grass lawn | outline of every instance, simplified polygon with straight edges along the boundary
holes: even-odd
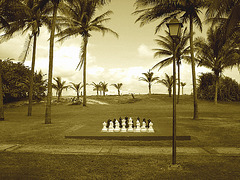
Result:
[[[167,166],[171,161],[171,157],[167,156],[140,156],[126,155],[122,156],[68,155],[60,155],[29,153],[20,153],[0,152],[0,179],[171,179],[175,178],[180,179],[239,179],[240,175],[240,157],[227,156],[194,155],[178,156],[177,161],[183,166],[183,170],[179,171],[168,171]],[[171,126],[172,118],[172,99],[165,95],[135,95],[135,100],[130,96],[113,96],[99,97],[93,96],[88,98],[108,103],[108,105],[90,104],[86,107],[64,103],[52,105],[52,124],[44,124],[45,103],[42,103],[33,105],[33,112],[31,117],[27,117],[27,105],[16,107],[8,105],[5,109],[5,121],[0,121],[0,138],[1,144],[22,144],[79,145],[91,144],[103,146],[108,145],[112,146],[116,145],[133,146],[172,146],[172,141],[135,141],[101,140],[67,139],[64,136],[73,132],[79,131],[83,128],[88,126],[101,130],[103,121],[110,119],[128,116],[136,119],[137,117],[151,119],[156,127],[162,122],[168,122]],[[180,102],[177,106],[177,128],[193,138],[187,141],[177,141],[177,146],[188,147],[236,147],[240,148],[240,103],[227,102],[214,105],[213,102],[203,101],[199,101],[199,120],[192,120],[193,114],[193,104],[191,96],[181,96]]]
[[[0,157],[1,161],[0,166],[0,179],[7,179],[5,180],[14,179],[57,179],[105,179],[137,179],[135,180],[144,179],[195,179],[193,180],[200,179],[208,180],[217,179],[239,179],[240,175],[239,166],[240,157],[233,157],[189,156],[179,156],[178,160],[183,167],[182,170],[168,170],[168,167],[170,156],[98,156],[68,155],[57,155],[26,153],[6,153],[8,154],[0,153]]]
[[[114,96],[98,97],[94,96],[89,98],[108,103],[110,105],[90,104],[86,107],[78,105],[67,105],[67,103],[57,104],[52,105],[52,124],[44,124],[45,103],[33,105],[33,112],[31,117],[27,117],[27,105],[16,107],[10,107],[5,109],[5,121],[0,122],[0,142],[5,143],[32,144],[87,144],[91,143],[96,144],[110,144],[125,145],[129,144],[134,145],[158,145],[171,146],[171,142],[132,142],[124,141],[84,140],[64,139],[65,135],[79,131],[84,128],[91,127],[97,131],[101,130],[103,121],[110,119],[128,116],[135,120],[137,117],[151,119],[154,123],[154,128],[163,122],[167,122],[172,127],[172,99],[165,95],[153,95],[149,97],[146,95],[135,95],[136,99],[134,103],[131,96],[121,96],[123,97]],[[220,103],[214,106],[213,102],[203,101],[199,101],[199,120],[192,120],[193,114],[193,105],[191,96],[182,96],[177,107],[177,134],[179,129],[192,137],[192,141],[179,141],[177,146],[221,146],[240,147],[239,141],[240,127],[240,103]]]

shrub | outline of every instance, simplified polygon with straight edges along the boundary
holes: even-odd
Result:
[[[239,101],[240,99],[240,85],[234,80],[228,77],[222,77],[219,79],[218,96],[218,100],[223,101]],[[214,100],[215,86],[214,75],[211,73],[203,73],[199,76],[198,83],[198,87],[197,92],[198,90],[198,97],[199,99]]]
[[[2,62],[2,72],[3,92],[4,101],[5,103],[9,102],[18,101],[27,98],[28,94],[29,86],[29,80],[30,70],[21,63],[14,63],[10,60],[6,60]],[[45,95],[46,88],[46,84],[44,80],[43,81],[43,76],[41,72],[37,73],[35,73],[34,76],[33,99],[38,101],[42,99]]]

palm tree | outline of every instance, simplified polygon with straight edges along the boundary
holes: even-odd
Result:
[[[160,80],[158,80],[158,83],[164,84],[168,89],[169,97],[171,97],[171,95],[173,84],[173,76],[170,77],[169,75],[165,73],[165,77],[167,78]]]
[[[158,80],[160,78],[158,77],[153,77],[154,72],[153,74],[150,69],[147,73],[141,73],[146,77],[140,77],[139,79],[140,81],[144,81],[148,83],[149,95],[151,95],[151,87],[153,82]]]
[[[105,96],[105,94],[108,90],[107,86],[108,84],[109,83],[101,82],[100,81],[101,89],[103,92],[103,96]]]
[[[154,65],[152,69],[159,67],[158,71],[159,70],[163,67],[164,67],[172,63],[173,61],[173,55],[176,50],[176,59],[178,70],[178,94],[177,103],[179,103],[180,89],[180,70],[181,60],[183,59],[187,59],[187,55],[189,51],[189,47],[187,46],[187,42],[190,37],[189,34],[186,34],[187,27],[185,29],[175,43],[171,37],[169,33],[170,32],[165,31],[166,35],[167,34],[166,38],[165,36],[160,36],[159,34],[159,39],[157,39],[155,40],[158,45],[163,48],[154,49],[152,50],[156,51],[154,55],[155,58],[158,57],[166,56],[167,55],[168,57],[162,60],[158,63],[155,65]],[[176,49],[175,51],[175,47],[179,47]]]
[[[108,16],[113,13],[112,11],[108,11],[99,16],[95,17],[96,11],[96,10],[99,6],[99,0],[74,0],[72,4],[66,3],[65,2],[63,7],[62,5],[61,12],[65,17],[62,18],[60,23],[63,27],[67,27],[59,33],[56,35],[61,38],[58,40],[61,41],[72,36],[76,36],[80,35],[82,37],[83,41],[82,45],[81,46],[81,55],[79,65],[78,63],[77,68],[81,69],[83,65],[83,105],[84,106],[86,106],[86,58],[88,41],[90,36],[91,36],[90,32],[95,31],[102,32],[103,35],[108,32],[110,32],[116,36],[118,37],[118,34],[112,30],[104,26],[103,27],[103,23],[109,20]]]
[[[240,61],[240,49],[239,49],[237,44],[232,39],[228,39],[227,41],[221,38],[224,31],[221,29],[217,27],[218,28],[210,28],[208,31],[207,36],[207,40],[206,40],[202,38],[197,38],[195,42],[195,44],[197,52],[197,58],[199,65],[200,66],[204,66],[211,69],[213,71],[215,78],[215,96],[214,101],[216,105],[217,103],[217,99],[219,79],[224,69],[238,65]]]
[[[183,91],[183,89],[186,84],[185,82],[181,82],[182,90],[182,96],[184,94]]]
[[[97,84],[93,82],[92,83],[91,85],[95,86],[94,87],[93,91],[97,91],[97,97],[99,95],[99,91],[101,91],[101,84],[99,84],[101,83]]]
[[[190,31],[190,50],[191,58],[192,72],[193,90],[194,108],[194,112],[193,119],[198,119],[198,108],[197,97],[196,80],[195,63],[194,59],[193,42],[193,24],[197,25],[200,29],[201,31],[202,29],[202,25],[201,20],[199,17],[200,9],[206,6],[205,1],[201,0],[171,0],[167,1],[145,0],[136,0],[137,9],[144,7],[146,9],[141,9],[134,12],[134,14],[142,14],[137,18],[136,22],[141,20],[141,26],[160,18],[164,18],[161,22],[156,28],[155,34],[156,33],[157,33],[162,25],[167,22],[173,17],[177,15],[180,15],[183,22],[187,22],[189,19]]]
[[[223,36],[224,34],[224,40],[226,40],[229,38],[234,37],[237,35],[239,35],[240,28],[239,24],[240,20],[240,16],[239,12],[240,6],[240,1],[236,0],[207,0],[207,9],[206,14],[208,18],[208,22],[212,22],[212,25],[216,25],[215,24],[222,26],[224,31]]]
[[[58,78],[54,78],[54,80],[56,83],[55,85],[54,82],[52,86],[56,91],[56,93],[58,97],[57,101],[59,102],[60,100],[61,94],[62,96],[62,92],[65,88],[67,90],[69,86],[65,85],[66,81],[62,81],[61,77],[56,77]]]
[[[3,99],[3,91],[2,76],[2,61],[0,58],[0,121],[3,121],[4,119],[4,114]]]
[[[53,12],[51,24],[50,38],[49,49],[49,62],[48,79],[48,84],[47,99],[45,115],[45,124],[51,124],[51,109],[52,91],[52,87],[53,69],[53,59],[54,43],[54,39],[56,23],[57,12],[60,1],[61,0],[42,0],[40,5],[43,6],[51,2],[52,2],[53,6]]]
[[[32,38],[33,38],[33,45],[32,60],[31,71],[29,81],[30,84],[29,89],[29,99],[28,112],[28,116],[32,116],[32,107],[33,85],[33,80],[35,64],[37,35],[38,37],[40,33],[40,27],[44,24],[48,26],[49,28],[49,17],[45,14],[49,13],[50,7],[47,6],[41,10],[36,8],[37,4],[38,6],[39,1],[26,0],[24,1],[16,1],[17,3],[18,4],[12,7],[16,9],[16,14],[12,13],[10,14],[15,17],[15,18],[16,19],[11,21],[3,36],[6,40],[12,37],[15,32],[20,31],[26,32],[30,29],[31,33],[27,38],[27,40],[25,44],[25,49],[22,53],[19,60],[23,63],[25,61],[28,53]]]
[[[80,83],[75,83],[71,82],[72,86],[69,87],[76,91],[77,95],[77,100],[79,100],[79,98],[80,94],[79,96],[80,91],[83,87],[83,84],[82,86],[80,81]]]
[[[118,91],[118,96],[120,96],[120,90],[123,84],[122,83],[118,83],[116,84],[112,84],[112,86],[114,86]]]

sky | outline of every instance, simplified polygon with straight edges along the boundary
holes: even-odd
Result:
[[[123,83],[121,94],[127,94],[131,93],[140,94],[144,94],[148,93],[148,83],[139,80],[139,77],[143,77],[142,73],[146,72],[164,58],[154,58],[154,48],[159,48],[154,41],[158,35],[165,35],[164,31],[168,28],[163,25],[162,29],[155,35],[155,28],[161,20],[153,22],[141,27],[139,22],[135,23],[138,16],[131,14],[135,11],[134,0],[113,0],[110,4],[98,10],[96,15],[104,13],[108,10],[112,10],[114,14],[111,15],[111,20],[105,23],[105,26],[110,28],[119,34],[119,39],[110,33],[103,36],[98,32],[91,32],[87,52],[87,81],[89,85],[93,82],[98,83],[101,81],[108,83],[108,90],[107,94],[112,95],[117,94],[117,89],[110,84]],[[75,70],[79,60],[80,48],[82,40],[80,36],[70,38],[61,43],[55,41],[54,54],[54,64],[53,77],[59,76],[69,84],[72,82],[77,83],[82,82],[82,70]],[[43,26],[40,31],[41,31],[37,41],[36,72],[41,70],[44,74],[48,74],[49,46],[49,40],[50,35],[48,30]],[[12,39],[0,44],[0,59],[13,58],[17,61],[24,47],[24,43],[28,33],[24,34],[18,33]],[[181,81],[187,84],[184,88],[184,93],[190,94],[192,91],[192,85],[191,66],[187,64],[183,63],[181,67]],[[159,70],[157,69],[153,70],[154,75],[161,79],[165,78],[165,73],[172,75],[172,66],[170,65]],[[231,77],[240,83],[240,75],[237,67],[223,72],[223,75]],[[167,93],[167,87],[158,83],[152,85],[152,93]],[[202,33],[194,27],[196,33],[195,37],[201,36],[206,37],[207,25],[204,24],[203,32]],[[202,67],[197,67],[196,70],[197,75],[206,72],[211,72],[210,70]],[[97,93],[93,90],[93,86],[87,85],[87,95],[93,95]],[[31,67],[31,51],[24,64]],[[75,95],[74,90],[63,91],[63,95]],[[184,27],[188,26],[186,23]],[[47,75],[44,77],[47,79]]]

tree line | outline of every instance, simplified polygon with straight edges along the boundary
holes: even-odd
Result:
[[[29,81],[29,77],[31,72],[29,68],[25,67],[22,63],[13,63],[11,59],[7,59],[2,61],[0,61],[1,65],[2,76],[1,81],[2,79],[2,84],[3,102],[6,103],[12,102],[20,100],[25,99],[29,96],[29,88],[30,84]],[[36,101],[41,101],[46,96],[45,91],[46,93],[46,81],[44,78],[45,75],[40,71],[39,72],[35,72],[33,78],[33,99]]]
[[[104,35],[106,33],[111,33],[117,37],[118,37],[118,33],[103,25],[106,21],[110,20],[109,15],[111,15],[113,11],[108,11],[96,17],[96,10],[111,1],[107,0],[34,0],[0,0],[0,29],[4,32],[0,40],[9,40],[17,32],[24,32],[22,33],[30,32],[29,39],[30,41],[33,37],[33,47],[32,62],[30,80],[29,101],[28,116],[31,116],[32,112],[32,106],[33,78],[36,55],[36,45],[37,37],[39,36],[41,27],[45,26],[50,30],[49,55],[49,65],[47,85],[47,99],[45,115],[45,124],[51,124],[51,110],[52,90],[53,68],[54,47],[55,37],[57,37],[59,42],[73,36],[79,36],[82,40],[80,61],[77,68],[83,69],[83,106],[86,106],[86,58],[88,41],[91,36],[92,31],[100,32]],[[26,53],[22,56],[24,61],[25,60],[28,48],[26,48]],[[54,33],[56,29],[58,33]]]
[[[171,19],[176,16],[180,18],[184,24],[189,23],[189,32],[184,30],[181,37],[176,42],[179,48],[168,47],[169,53],[161,48],[156,50],[155,56],[158,57],[164,53],[169,55],[171,60],[173,52],[176,52],[177,58],[178,71],[180,72],[180,66],[181,60],[185,59],[191,64],[192,70],[192,76],[194,107],[193,119],[198,119],[197,86],[196,79],[195,64],[208,67],[213,70],[215,78],[215,88],[219,83],[219,78],[225,68],[239,65],[239,48],[240,40],[239,25],[240,19],[239,14],[240,2],[237,0],[170,0],[166,1],[146,0],[135,0],[136,11],[132,14],[139,15],[135,22],[140,22],[141,27],[142,26],[155,20],[161,19],[160,23],[156,28],[155,32],[158,33],[162,26]],[[86,106],[86,81],[87,45],[93,31],[101,32],[102,34],[111,33],[117,37],[117,33],[104,25],[105,22],[110,20],[110,15],[114,12],[108,11],[96,17],[96,11],[101,7],[110,2],[110,0],[0,0],[0,29],[2,32],[1,40],[7,40],[13,37],[16,32],[29,32],[29,43],[33,38],[33,49],[31,71],[29,78],[29,102],[28,115],[31,116],[33,89],[33,80],[36,55],[36,43],[42,26],[46,26],[50,30],[49,47],[49,67],[47,85],[47,99],[45,115],[45,124],[51,123],[51,109],[54,49],[55,38],[59,41],[63,41],[70,37],[80,37],[82,43],[81,48],[81,55],[77,69],[83,69],[83,106]],[[194,25],[201,30],[203,25],[199,16],[202,10],[206,10],[205,16],[207,22],[211,24],[211,28],[208,32],[208,40],[198,38],[194,43]],[[163,47],[172,41],[168,36],[160,36],[156,42]],[[155,66],[160,68],[164,65],[170,64],[168,60],[160,63]],[[25,51],[21,56],[24,62],[29,47]],[[190,47],[185,47],[188,39]],[[215,103],[217,102],[217,97],[215,92]],[[0,86],[0,97],[2,93],[2,89]],[[2,106],[0,102],[0,110]],[[214,91],[217,92],[217,87]],[[180,79],[178,84],[180,86]]]
[[[179,17],[184,24],[189,23],[189,35],[185,36],[189,38],[189,48],[186,49],[187,56],[183,53],[185,48],[174,48],[174,46],[168,46],[172,43],[170,38],[161,36],[157,43],[166,49],[156,49],[155,56],[169,55],[171,59],[176,52],[177,64],[179,66],[181,59],[185,59],[191,63],[192,71],[193,97],[194,102],[193,104],[194,108],[193,119],[198,119],[197,84],[195,65],[196,63],[200,66],[204,66],[209,68],[213,71],[215,78],[215,96],[214,100],[217,104],[217,93],[219,81],[219,77],[221,76],[224,69],[230,67],[239,66],[240,62],[239,52],[240,50],[240,28],[239,24],[240,20],[240,16],[239,12],[240,4],[239,0],[171,0],[167,1],[145,0],[136,0],[137,10],[133,13],[139,16],[135,22],[140,22],[141,26],[160,19],[160,23],[156,26],[155,33],[158,33],[164,24],[174,17]],[[194,43],[194,25],[202,31],[203,24],[199,15],[203,10],[206,11],[205,16],[206,21],[210,26],[207,41],[203,38],[198,38]],[[161,67],[170,63],[172,61],[167,59],[156,65]],[[182,38],[184,35],[185,30],[176,42],[177,46],[181,47]]]
[[[80,99],[80,92],[83,87],[82,83],[75,83],[71,82],[70,81],[71,85],[66,85],[66,81],[62,80],[62,78],[61,77],[57,77],[55,78],[54,79],[55,83],[52,84],[54,90],[55,88],[56,92],[56,96],[58,97],[57,101],[59,102],[62,95],[63,90],[72,89],[77,93],[76,96],[76,100],[79,101]],[[100,83],[91,82],[93,83],[89,84],[93,86],[93,91],[95,91],[97,92],[97,96],[101,95],[105,96],[108,91],[108,83],[104,82],[98,82]],[[115,84],[110,84],[113,86],[117,89],[118,95],[119,97],[120,95],[120,91],[123,84],[122,83],[119,83]],[[82,97],[82,92],[81,95]]]

